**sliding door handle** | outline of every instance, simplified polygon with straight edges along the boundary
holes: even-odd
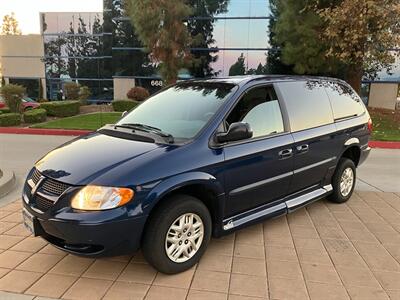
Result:
[[[302,145],[298,146],[297,145],[296,149],[298,153],[303,153],[308,152],[309,148],[309,145],[305,144]]]
[[[278,154],[280,159],[284,159],[292,157],[293,153],[293,150],[291,149],[283,149],[285,150],[281,150]]]

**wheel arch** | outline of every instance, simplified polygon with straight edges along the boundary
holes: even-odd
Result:
[[[213,227],[220,221],[223,202],[224,192],[222,184],[213,176],[207,173],[201,172],[192,172],[190,173],[181,174],[167,179],[158,184],[149,194],[146,200],[147,205],[145,209],[150,218],[152,213],[166,201],[168,201],[168,198],[178,194],[184,194],[189,195],[198,199],[208,208],[212,219]]]
[[[353,161],[356,167],[357,167],[360,161],[361,152],[360,145],[355,143],[350,145],[349,145],[343,152],[340,158],[347,158]]]

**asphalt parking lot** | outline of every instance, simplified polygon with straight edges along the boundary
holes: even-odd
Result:
[[[70,137],[49,137],[0,135],[0,168],[13,168],[19,181],[15,191],[0,200],[0,299],[20,299],[24,300],[52,298],[75,299],[288,299],[400,299],[400,184],[400,151],[374,149],[369,160],[358,169],[357,191],[347,203],[339,205],[322,200],[287,216],[271,220],[242,230],[221,239],[212,240],[208,249],[198,265],[186,272],[171,276],[158,273],[145,262],[140,252],[127,256],[102,259],[81,258],[59,251],[41,239],[30,236],[22,224],[21,215],[20,191],[24,176],[34,162],[50,149],[72,138]]]

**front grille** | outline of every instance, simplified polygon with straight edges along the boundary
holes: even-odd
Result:
[[[39,210],[44,211],[46,211],[54,205],[54,203],[50,200],[42,197],[38,195],[36,195],[36,206]]]
[[[39,183],[40,179],[44,177],[38,189],[36,194],[32,198],[34,199],[33,203],[35,203],[38,209],[44,212],[51,208],[55,203],[54,199],[62,195],[70,186],[70,185],[63,183],[57,181],[43,176],[36,168],[32,174],[30,178],[36,186]],[[49,195],[49,198],[53,198],[53,200],[48,199],[45,195]],[[27,190],[24,192],[28,195],[30,194],[30,190],[28,194]],[[31,189],[27,184],[26,189]],[[38,194],[41,193],[41,195]]]
[[[31,177],[31,178],[35,185],[36,184],[37,184],[40,179],[41,175],[39,171],[36,169],[35,169]]]
[[[69,189],[69,185],[55,181],[51,179],[46,179],[42,185],[41,189],[42,188],[45,192],[58,196],[60,196],[68,187]]]

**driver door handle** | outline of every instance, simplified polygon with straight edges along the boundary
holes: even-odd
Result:
[[[290,147],[290,149],[286,149],[282,150],[278,153],[279,157],[279,159],[286,159],[292,157],[293,153],[293,151]]]

